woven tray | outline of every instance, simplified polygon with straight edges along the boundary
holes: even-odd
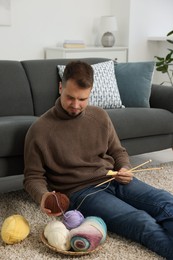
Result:
[[[44,235],[44,231],[41,235],[41,240],[43,243],[45,245],[50,249],[58,253],[66,255],[80,256],[89,254],[93,253],[102,248],[103,244],[100,246],[99,246],[95,249],[91,251],[85,251],[81,252],[69,251],[71,250],[67,251],[58,249],[50,245]]]

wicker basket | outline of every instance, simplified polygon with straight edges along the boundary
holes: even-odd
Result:
[[[52,250],[58,253],[66,255],[80,256],[89,254],[93,253],[102,248],[103,244],[100,246],[99,246],[95,249],[91,251],[85,251],[81,252],[83,251],[79,252],[72,251],[68,250],[70,251],[62,250],[58,249],[50,245],[44,235],[44,231],[41,235],[41,240],[43,243],[45,245]]]

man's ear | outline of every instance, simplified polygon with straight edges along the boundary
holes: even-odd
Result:
[[[59,93],[61,96],[62,90],[62,82],[59,82]]]

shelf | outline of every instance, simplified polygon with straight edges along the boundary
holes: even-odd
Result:
[[[122,46],[106,47],[102,47],[88,46],[80,48],[69,48],[59,47],[53,46],[55,47],[46,47],[45,49],[59,50],[69,52],[67,51],[71,52],[75,52],[78,51],[82,52],[95,51],[113,51],[126,50],[124,49],[128,50],[128,47],[126,46]]]
[[[153,37],[148,37],[148,41],[162,41],[163,42],[164,40],[164,43],[167,39],[167,37],[161,36],[151,36]]]
[[[80,48],[73,48],[53,47],[49,47],[45,48],[45,58],[48,59],[70,58],[77,58],[75,59],[82,58],[87,58],[91,57],[95,58],[98,57],[103,58],[107,58],[115,60],[119,62],[127,62],[128,60],[128,47],[122,46],[107,47],[103,47],[87,46],[88,47]]]

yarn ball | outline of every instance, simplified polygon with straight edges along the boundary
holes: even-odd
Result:
[[[83,251],[83,252],[95,250],[97,247],[105,241],[107,233],[107,228],[105,223],[101,218],[93,216],[86,218],[85,219],[82,224],[78,227],[70,230],[70,240],[71,246],[75,252]]]
[[[54,221],[49,222],[46,226],[44,230],[44,235],[47,240],[49,244],[57,249],[64,250],[69,250],[71,246],[70,247],[69,231],[62,222],[61,222],[57,220],[52,220]]]
[[[74,236],[72,237],[70,243],[71,241],[71,246],[74,251],[77,252],[85,252],[94,250],[98,245],[96,244],[95,248],[90,249],[90,247],[92,243],[91,239],[86,238],[82,236],[79,233],[79,236]]]
[[[49,194],[44,203],[45,208],[50,209],[53,214],[57,214],[59,213],[61,214],[67,210],[69,206],[69,200],[67,196],[66,195],[59,192],[51,192],[53,193]]]
[[[63,222],[63,223],[66,227],[66,228],[70,230],[77,227],[84,221],[84,217],[80,211],[76,210],[72,210],[68,211],[64,214],[62,222]]]
[[[15,215],[9,216],[9,217],[5,219],[2,225],[1,232],[1,237],[3,241],[7,244],[14,244],[20,242],[26,238],[30,232],[30,229],[28,221],[22,216],[17,214]]]
[[[102,238],[100,243],[102,244],[106,239],[107,235],[107,226],[103,219],[99,217],[93,216],[88,216],[90,217],[86,217],[85,222],[85,223],[89,224],[93,226],[97,229],[102,233]]]

